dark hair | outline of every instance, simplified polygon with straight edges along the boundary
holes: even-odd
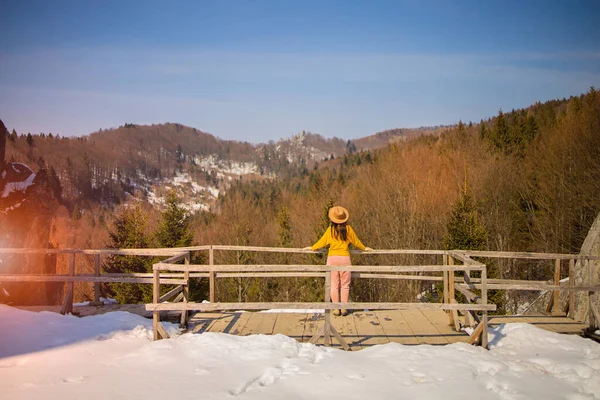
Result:
[[[347,239],[347,226],[346,222],[340,223],[339,224],[334,222],[331,223],[332,236],[336,239],[341,239],[342,241],[346,241]]]

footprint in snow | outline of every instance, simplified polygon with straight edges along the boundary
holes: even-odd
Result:
[[[271,385],[277,382],[283,375],[293,373],[299,373],[300,369],[296,366],[284,361],[282,365],[267,368],[261,375],[248,381],[237,389],[230,390],[229,393],[235,396],[242,394],[248,391],[259,387],[263,387]]]
[[[63,383],[72,384],[77,384],[82,383],[90,378],[86,376],[73,376],[75,377],[71,377],[63,378],[62,381]]]
[[[433,382],[433,380],[427,377],[427,375],[423,373],[417,372],[413,372],[412,374],[412,378],[414,382],[419,384],[424,383],[429,383]]]
[[[209,371],[207,369],[203,368],[197,368],[194,370],[194,374],[199,376],[208,375],[209,373]]]
[[[354,374],[350,375],[345,376],[350,379],[357,380],[364,380],[365,376],[362,374]]]
[[[30,382],[26,382],[21,384],[12,386],[14,388],[33,388],[39,386],[37,383]]]

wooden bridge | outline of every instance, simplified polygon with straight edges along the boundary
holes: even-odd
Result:
[[[389,341],[407,344],[444,344],[462,341],[488,347],[487,326],[508,322],[528,322],[560,333],[580,333],[585,328],[593,333],[600,318],[591,298],[600,287],[592,278],[593,261],[600,258],[588,255],[429,250],[374,250],[368,255],[413,255],[439,259],[438,263],[426,265],[355,265],[351,267],[336,267],[337,270],[351,270],[353,278],[384,279],[443,282],[443,300],[439,303],[360,302],[332,303],[329,298],[330,267],[322,265],[288,264],[272,264],[236,265],[215,263],[215,253],[232,251],[282,253],[313,253],[301,249],[210,245],[173,249],[118,249],[94,250],[0,249],[0,254],[65,253],[69,258],[69,273],[60,275],[0,274],[0,282],[67,282],[67,288],[61,313],[73,313],[73,282],[94,282],[95,302],[99,304],[99,282],[127,282],[153,285],[153,302],[144,306],[126,305],[132,310],[152,312],[155,339],[169,338],[161,322],[161,315],[178,313],[181,326],[193,332],[222,332],[242,335],[259,333],[268,334],[282,333],[301,341],[333,345],[333,338],[344,349],[356,349]],[[308,277],[324,279],[323,302],[243,302],[231,303],[217,302],[216,278],[239,278]],[[516,290],[548,290],[553,292],[548,309],[552,315],[536,317],[506,316],[488,317],[496,306],[487,302],[489,289]],[[543,281],[487,279],[487,266],[471,257],[541,260],[554,261],[554,281]],[[168,257],[153,265],[153,272],[145,274],[118,274],[101,272],[100,257],[111,255]],[[190,279],[209,279],[210,303],[189,302]],[[586,292],[589,297],[586,325],[572,320],[574,297],[576,291]],[[94,256],[95,274],[76,274],[75,255]],[[587,285],[575,285],[575,261],[590,271]],[[560,291],[568,292],[567,313],[562,316],[558,307]],[[207,253],[208,264],[190,264],[191,255],[196,252]],[[332,317],[330,310],[341,308],[353,310],[348,317]],[[568,261],[568,284],[561,285],[561,265]],[[174,289],[160,296],[160,285],[176,285]],[[456,302],[456,292],[463,294],[466,304]],[[471,271],[479,272],[479,278],[471,278]],[[461,327],[472,327],[470,336]],[[281,312],[255,312],[275,309]]]

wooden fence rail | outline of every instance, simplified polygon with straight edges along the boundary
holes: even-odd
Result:
[[[555,315],[561,314],[559,307],[559,295],[561,290],[569,293],[566,308],[568,318],[573,316],[575,301],[575,292],[582,291],[588,293],[588,304],[587,317],[589,325],[588,332],[594,332],[599,326],[598,311],[591,297],[600,290],[600,282],[594,282],[592,261],[600,261],[600,256],[581,254],[540,253],[520,252],[504,252],[488,251],[457,250],[449,252],[455,258],[472,260],[472,257],[505,259],[554,260],[554,274],[552,283],[541,281],[495,279],[487,281],[487,289],[514,290],[553,291],[547,306],[546,311]],[[575,286],[575,264],[577,260],[581,262],[583,268],[588,270],[587,284]],[[484,285],[474,283],[479,281],[475,279],[469,279],[465,272],[464,285],[458,285],[461,293],[469,289],[480,289]],[[561,268],[564,260],[568,260],[568,282],[565,286],[561,285]]]
[[[67,284],[66,290],[61,310],[61,314],[73,313],[73,283],[94,283],[94,300],[91,304],[100,305],[100,283],[121,283],[144,284],[154,284],[154,273],[101,273],[101,256],[128,256],[151,257],[169,257],[162,261],[174,263],[183,260],[189,260],[189,252],[187,248],[169,249],[113,249],[91,250],[67,249],[33,249],[11,248],[0,248],[0,255],[6,254],[15,255],[46,254],[63,254],[68,255],[68,274],[0,274],[0,283],[5,282],[63,282]],[[207,273],[190,274],[189,271],[177,274],[163,273],[158,276],[161,284],[177,285],[185,294],[181,301],[187,301],[189,292],[188,290],[190,277],[198,278],[209,277]],[[76,274],[76,255],[94,255],[94,274]],[[193,249],[207,250],[210,246],[199,246]]]
[[[297,264],[215,264],[214,251],[248,251],[282,253],[299,253],[310,254],[315,252],[299,249],[254,247],[250,246],[214,246],[209,247],[208,265],[190,264],[183,265],[164,260],[153,265],[154,277],[153,304],[146,304],[146,309],[153,312],[154,338],[159,339],[169,337],[160,321],[160,311],[209,311],[282,309],[324,309],[324,325],[311,340],[312,343],[322,336],[326,345],[331,344],[331,334],[339,341],[343,348],[349,348],[346,342],[330,323],[330,310],[342,308],[349,309],[432,309],[447,310],[455,317],[454,322],[458,324],[457,310],[464,313],[480,311],[485,316],[480,319],[483,326],[476,337],[470,338],[473,343],[479,339],[482,346],[487,347],[487,313],[496,309],[496,305],[484,303],[463,304],[447,301],[443,303],[403,303],[395,302],[373,303],[352,302],[346,303],[331,303],[329,297],[330,275],[331,267],[323,265]],[[289,277],[307,277],[325,278],[324,291],[325,302],[312,302],[222,303],[216,301],[216,279],[236,277],[256,278]],[[482,283],[486,282],[485,265],[459,253],[456,257],[465,262],[456,266],[452,262],[432,265],[356,265],[349,267],[335,267],[341,271],[352,271],[353,276],[361,278],[396,279],[404,279],[434,281],[448,280],[457,272],[479,271],[481,275]],[[162,303],[160,295],[160,274],[168,271],[172,273],[191,272],[209,272],[209,291],[210,303]],[[375,255],[412,255],[443,256],[444,260],[448,260],[448,252],[440,250],[379,250],[368,253]],[[437,273],[442,272],[445,276],[415,275],[406,275],[407,272],[422,273]],[[446,294],[445,299],[455,298]],[[446,287],[455,290],[453,284]]]
[[[181,324],[186,325],[189,311],[283,308],[325,309],[325,324],[319,333],[330,343],[330,334],[339,337],[329,322],[329,310],[343,307],[339,303],[329,303],[329,276],[330,267],[321,265],[297,264],[277,264],[227,265],[215,263],[215,253],[234,251],[299,254],[319,253],[296,248],[214,245],[205,245],[170,249],[32,249],[0,248],[0,255],[65,254],[69,257],[67,274],[0,274],[0,282],[66,282],[67,288],[62,309],[63,313],[72,312],[73,294],[73,283],[94,283],[94,300],[98,304],[101,283],[117,282],[139,284],[153,284],[154,299],[152,304],[145,305],[155,315],[155,338],[166,337],[166,332],[160,323],[159,312],[165,310],[182,311]],[[424,309],[433,308],[447,311],[451,325],[459,329],[458,313],[464,314],[466,326],[478,324],[469,342],[481,341],[482,346],[487,347],[487,313],[496,307],[487,303],[487,291],[492,289],[513,290],[552,291],[548,311],[554,313],[558,312],[559,291],[568,292],[568,308],[570,317],[574,306],[574,295],[578,290],[589,294],[588,317],[590,329],[595,328],[600,319],[591,297],[600,290],[600,284],[592,280],[592,261],[599,261],[600,257],[581,254],[573,254],[445,250],[423,250],[401,249],[396,250],[375,250],[367,253],[374,256],[381,255],[424,256],[428,260],[439,256],[442,263],[430,265],[355,265],[351,267],[335,267],[340,270],[351,271],[353,278],[432,281],[443,282],[443,303],[346,303],[343,308],[374,309]],[[301,277],[324,278],[325,282],[324,292],[325,302],[315,303],[217,303],[216,279],[247,278]],[[546,260],[554,260],[554,272],[552,281],[488,279],[486,265],[479,260],[484,258]],[[107,256],[159,257],[164,259],[153,265],[153,273],[101,273],[101,257]],[[189,281],[197,278],[208,278],[210,304],[189,303]],[[94,255],[94,273],[77,274],[76,255]],[[589,276],[585,285],[575,285],[575,261],[580,261],[589,271]],[[208,252],[208,265],[191,264],[191,255],[195,252]],[[562,263],[568,259],[568,282],[561,282]],[[178,285],[172,290],[160,296],[160,284]],[[457,304],[455,292],[464,294],[467,304]],[[481,277],[471,277],[471,271],[478,271]],[[364,254],[354,249],[351,254]],[[171,300],[175,303],[162,303]]]

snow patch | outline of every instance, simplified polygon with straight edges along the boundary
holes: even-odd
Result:
[[[23,192],[29,187],[33,185],[33,181],[36,175],[35,173],[31,173],[26,180],[19,182],[10,182],[5,184],[4,190],[1,197],[4,198],[8,197],[8,195],[14,191],[19,191]]]
[[[110,298],[106,298],[100,297],[100,301],[104,303],[105,305],[112,304],[118,304],[118,301],[115,299]],[[73,306],[89,306],[90,301],[84,301],[86,302],[73,303]]]
[[[177,398],[231,399],[235,397],[250,399],[292,398],[297,399],[337,398],[352,399],[379,398],[434,399],[463,400],[467,392],[483,399],[600,399],[600,345],[588,339],[545,331],[526,324],[506,324],[490,331],[490,350],[459,343],[444,346],[385,344],[351,352],[304,343],[280,334],[240,336],[212,333],[177,335],[177,329],[166,323],[173,336],[170,340],[151,341],[151,321],[125,312],[113,312],[99,316],[79,318],[48,313],[32,313],[0,305],[0,325],[4,329],[0,344],[0,384],[3,400],[38,400],[42,398],[85,399],[128,398],[163,399],[173,397],[173,387],[165,382],[177,383]]]
[[[193,160],[199,167],[207,171],[218,171],[225,174],[240,175],[257,174],[259,170],[258,166],[256,164],[249,162],[244,162],[228,161],[220,159],[215,155],[210,155],[205,157],[197,157]]]

